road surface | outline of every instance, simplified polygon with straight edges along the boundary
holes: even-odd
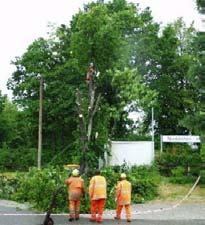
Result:
[[[139,212],[156,209],[160,207],[162,209],[170,206],[170,204],[158,204],[152,205],[147,204],[143,205],[140,205],[133,208],[133,219],[131,225],[193,225],[205,225],[205,204],[196,204],[192,205],[184,204],[179,207],[169,211],[164,211],[156,213],[139,214]],[[44,216],[36,214],[32,215],[27,214],[33,214],[33,212],[29,210],[23,205],[17,204],[13,202],[0,200],[0,225],[41,225],[44,220]],[[69,222],[67,216],[63,215],[53,215],[52,217],[54,220],[55,225],[63,225],[67,224],[80,225],[93,225],[98,223],[89,223],[89,215],[82,215],[80,221]],[[118,225],[130,224],[123,220],[118,222],[111,218],[113,218],[112,210],[111,212],[106,212],[105,219],[103,223],[105,225]],[[11,215],[5,215],[9,213]]]

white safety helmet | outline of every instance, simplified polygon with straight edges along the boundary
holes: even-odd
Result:
[[[126,178],[126,174],[125,173],[121,173],[120,178]]]
[[[79,174],[79,170],[78,169],[74,169],[72,172],[72,176],[78,176]]]

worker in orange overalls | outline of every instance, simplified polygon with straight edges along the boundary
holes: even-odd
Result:
[[[126,215],[127,222],[131,222],[131,183],[126,180],[126,174],[124,173],[123,172],[120,176],[120,180],[117,185],[116,190],[116,194],[115,199],[117,204],[116,211],[116,215],[115,219],[120,220],[121,218],[121,212],[123,208],[124,207],[125,207]]]
[[[80,200],[82,195],[84,195],[84,181],[79,175],[79,170],[75,169],[72,172],[72,176],[64,181],[68,188],[68,196],[69,200],[68,207],[70,212],[70,216],[69,221],[71,222],[74,220],[79,220],[80,206]]]
[[[101,223],[103,220],[103,213],[106,201],[107,196],[106,193],[106,186],[107,186],[105,177],[101,176],[101,174],[99,170],[97,170],[94,176],[91,178],[89,186],[89,194],[91,202],[91,216],[90,221],[93,222],[98,221],[96,222]],[[97,215],[98,213],[98,217]]]
[[[93,63],[90,63],[86,76],[86,81],[89,85],[89,82],[93,82],[94,76],[96,75],[96,71]]]

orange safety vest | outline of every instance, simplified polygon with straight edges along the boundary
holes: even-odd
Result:
[[[105,199],[107,198],[106,189],[106,179],[102,176],[98,175],[93,177],[92,178],[90,181],[89,189],[89,193],[91,200]]]
[[[131,183],[126,180],[124,180],[120,181],[117,185],[116,190],[116,195],[117,203],[120,205],[129,205],[131,202]]]
[[[82,178],[78,177],[70,177],[69,179],[65,180],[66,185],[68,186],[68,190],[69,200],[80,200],[80,198],[81,196],[84,191],[84,180]]]

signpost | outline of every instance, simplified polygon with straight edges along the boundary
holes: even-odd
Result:
[[[163,149],[163,142],[170,143],[198,143],[202,142],[200,140],[200,136],[194,135],[161,135],[161,148],[160,150],[162,153]]]

